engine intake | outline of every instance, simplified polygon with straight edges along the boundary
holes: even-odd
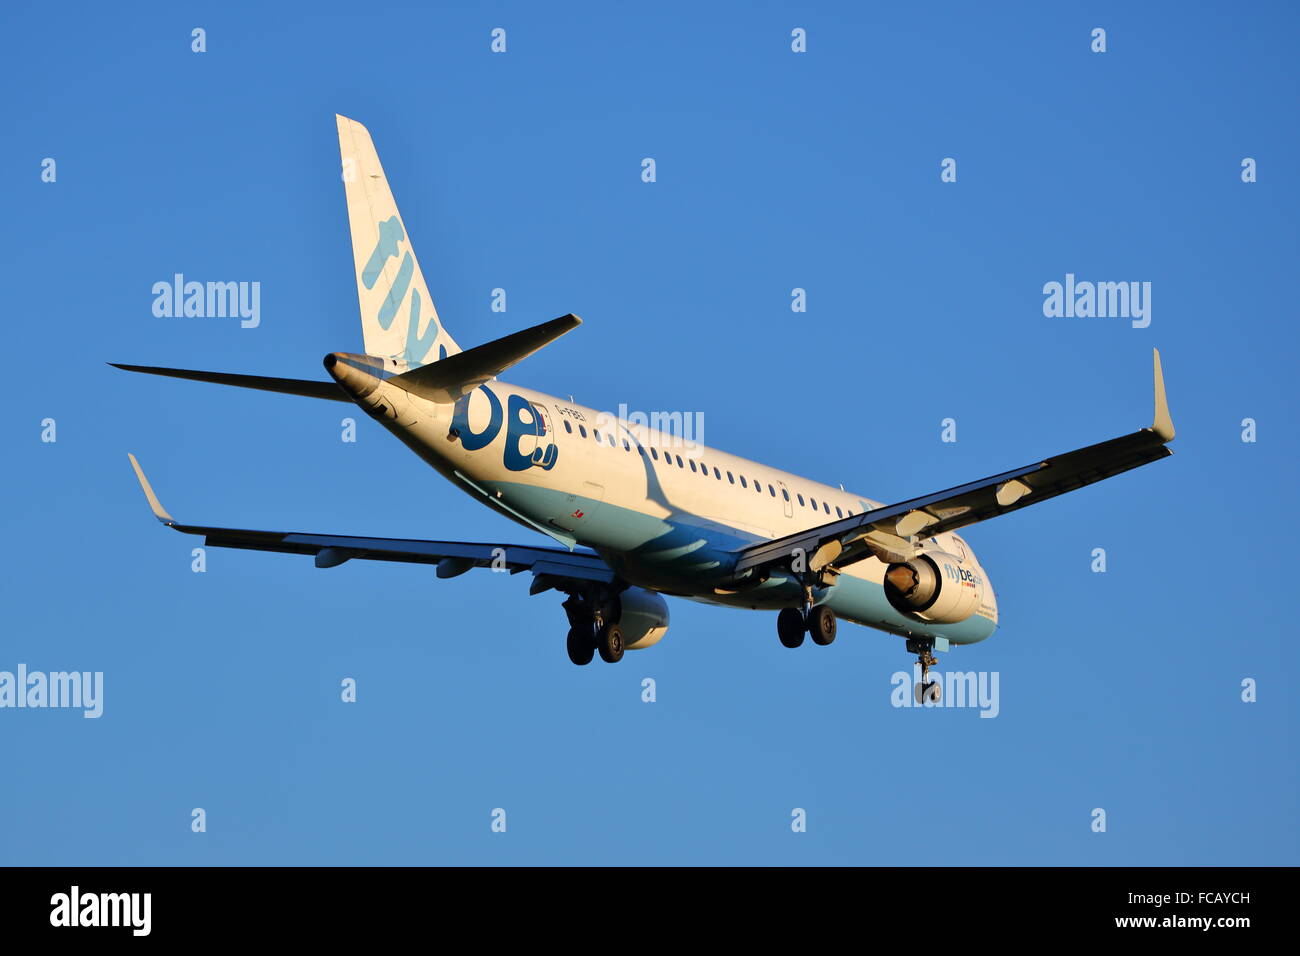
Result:
[[[890,564],[885,571],[884,591],[889,604],[903,614],[932,623],[956,623],[966,620],[978,610],[984,599],[984,580],[978,569],[963,565],[955,556],[944,552],[932,551],[920,555],[906,562]]]

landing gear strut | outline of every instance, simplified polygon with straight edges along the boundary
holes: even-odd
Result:
[[[933,654],[934,643],[932,639],[908,638],[907,643],[907,652],[917,654],[919,663],[922,671],[921,682],[916,684],[914,688],[915,701],[919,704],[923,704],[927,699],[937,704],[942,699],[942,688],[938,681],[929,681],[929,668],[939,663]]]

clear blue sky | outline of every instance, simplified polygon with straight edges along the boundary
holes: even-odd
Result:
[[[1296,547],[1297,12],[1288,4],[927,4],[924,10],[850,4],[336,4],[160,4],[4,9],[0,69],[11,95],[2,165],[10,391],[0,410],[5,437],[2,669],[105,671],[105,714],[1,710],[0,863],[53,864],[424,863],[1297,864]],[[968,531],[997,590],[1004,624],[990,641],[942,657],[942,667],[1000,673],[1001,715],[891,708],[890,675],[911,665],[900,640],[846,624],[832,648],[782,649],[773,616],[675,602],[668,638],[618,665],[571,666],[557,597],[484,572],[438,582],[428,568],[359,563],[319,572],[308,558],[209,550],[207,573],[190,572],[191,540],[152,521],[125,459],[134,450],[172,513],[188,521],[259,528],[526,543],[529,533],[472,504],[365,417],[354,445],[339,441],[343,405],[119,373],[107,360],[317,378],[323,353],[362,349],[333,117],[341,111],[371,128],[444,322],[466,347],[573,310],[587,324],[516,369],[512,380],[600,407],[704,411],[708,443],[889,501],[934,490],[1126,432],[1150,421],[1150,347],[1162,349],[1177,438],[1174,458]],[[262,283],[262,323],[153,317],[151,284],[174,275]],[[1065,277],[1152,282],[1152,323],[1043,317],[1042,285]],[[507,29],[508,53],[489,53],[491,28]],[[808,313],[790,313],[791,288],[807,288]],[[358,703],[338,701],[343,677],[359,681]],[[508,313],[489,311],[492,288],[508,290]],[[808,53],[789,51],[793,27],[808,30]],[[190,52],[191,28],[206,28],[208,53]],[[958,182],[939,182],[942,158],[958,160]],[[1108,52],[1090,53],[1090,30],[1107,29]],[[1240,181],[1242,157],[1258,160],[1258,183]],[[191,808],[207,810],[208,833],[190,832]],[[642,158],[657,159],[658,183],[640,182]],[[508,833],[489,832],[494,807],[507,809]],[[808,833],[790,832],[793,807],[807,809]],[[1090,832],[1092,808],[1107,809],[1108,832]],[[938,440],[945,417],[959,422],[955,445]],[[641,703],[642,678],[656,678],[658,702]],[[1258,680],[1258,703],[1240,702],[1245,677]],[[39,441],[45,417],[57,419],[57,444]],[[57,160],[57,183],[40,182],[43,158]],[[1108,573],[1089,571],[1096,547],[1107,549]],[[1240,441],[1244,417],[1258,421],[1258,442]]]

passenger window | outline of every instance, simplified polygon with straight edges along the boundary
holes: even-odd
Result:
[[[690,469],[693,473],[697,470],[695,461],[690,459],[689,464]]]
[[[789,491],[783,488],[782,490],[782,494],[785,501],[791,501]]]
[[[748,488],[745,477],[742,474],[740,477],[740,483],[742,488]]]
[[[565,419],[564,421],[564,425],[566,432],[572,434],[573,430],[572,426],[569,420]]]
[[[805,505],[805,500],[801,493],[796,495],[798,503],[801,507]]]
[[[775,489],[773,485],[770,484],[768,485],[770,496],[775,497],[776,495]]]
[[[653,460],[658,461],[659,456],[656,449],[652,447],[650,451]]]
[[[684,469],[685,467],[682,457],[680,455],[676,455],[676,460],[678,467]]]
[[[830,508],[829,503],[823,502],[823,507],[826,514],[829,515],[830,513]]]
[[[818,506],[816,500],[810,497],[809,499],[812,509],[816,510]]]
[[[631,447],[626,438],[623,442],[623,446],[625,451],[631,452]]]
[[[837,515],[842,518],[844,515],[842,510],[838,505],[836,508]]]
[[[753,485],[757,493],[761,494],[762,487],[760,481],[754,480]]]
[[[735,479],[732,473],[728,470],[727,475],[729,483],[735,485]]]
[[[581,437],[585,439],[587,436],[586,430],[583,425],[579,425],[579,430]]]

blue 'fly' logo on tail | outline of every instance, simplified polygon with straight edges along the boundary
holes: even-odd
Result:
[[[438,337],[441,330],[435,315],[431,314],[424,335],[419,334],[422,302],[419,290],[410,288],[416,262],[408,248],[403,254],[396,277],[381,305],[376,317],[381,330],[388,331],[409,289],[411,293],[408,327],[404,349],[400,357],[408,366],[414,367],[420,365]],[[378,224],[379,239],[362,272],[362,281],[366,289],[373,289],[388,259],[397,256],[406,237],[402,225],[396,215]],[[445,357],[445,349],[440,347],[438,359]]]

